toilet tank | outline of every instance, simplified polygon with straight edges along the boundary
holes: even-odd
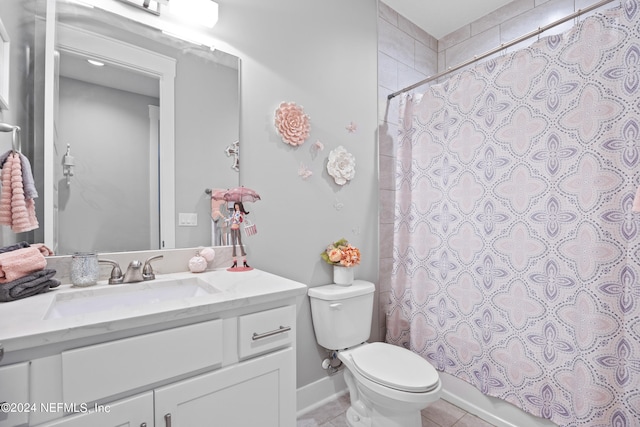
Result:
[[[314,287],[308,290],[311,306],[313,325],[318,344],[329,350],[341,350],[365,342],[370,336],[375,287],[373,283],[356,279],[351,286],[330,285]]]

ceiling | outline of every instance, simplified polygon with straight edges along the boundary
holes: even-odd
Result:
[[[509,3],[514,0],[381,0],[386,4],[436,38],[440,39],[446,35]]]

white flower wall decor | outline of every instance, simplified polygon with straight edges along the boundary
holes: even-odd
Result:
[[[355,157],[342,146],[340,146],[330,151],[327,166],[328,174],[333,177],[337,185],[344,185],[349,181],[355,177]]]

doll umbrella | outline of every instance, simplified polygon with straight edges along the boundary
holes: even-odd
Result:
[[[224,200],[230,202],[254,202],[261,199],[257,192],[249,188],[243,186],[239,186],[226,190],[227,191],[221,190],[216,191],[210,196],[216,200]]]

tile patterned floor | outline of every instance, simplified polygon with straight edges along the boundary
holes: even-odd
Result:
[[[491,427],[494,426],[444,400],[441,399],[422,411],[422,427]],[[349,395],[346,394],[300,417],[297,422],[297,427],[345,427],[348,425],[346,421],[345,413],[349,406]]]

